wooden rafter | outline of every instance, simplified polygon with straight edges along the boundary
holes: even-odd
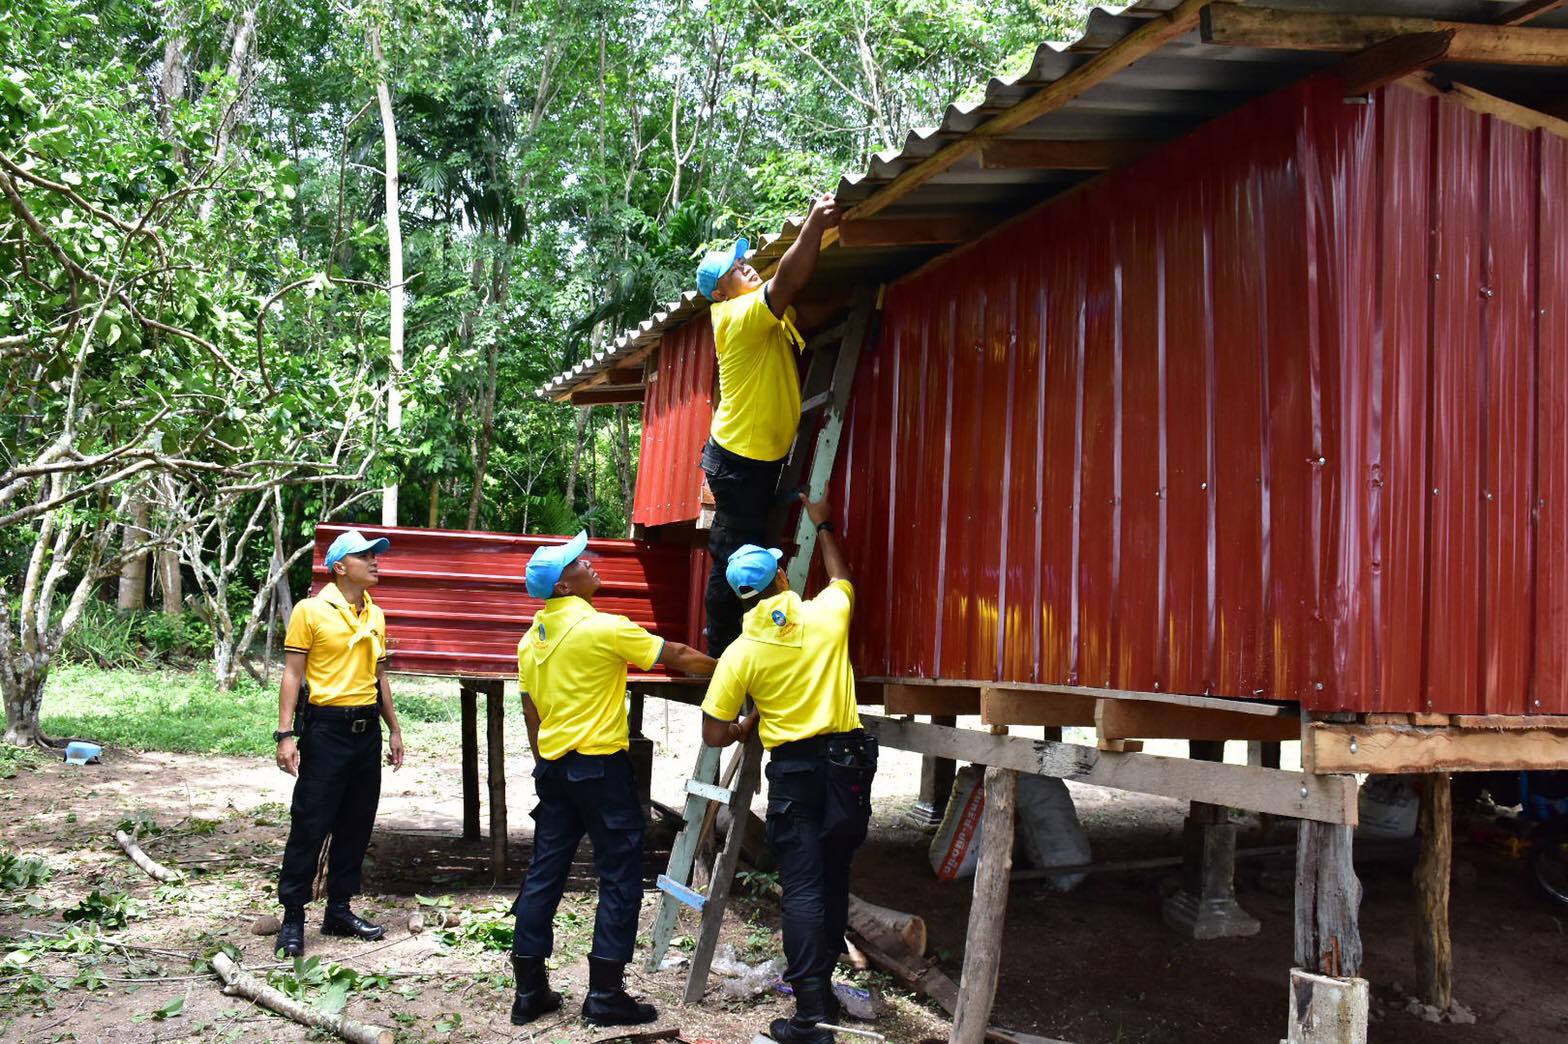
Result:
[[[1550,66],[1568,65],[1568,30],[1544,29],[1488,25],[1411,17],[1359,15],[1279,10],[1218,1],[1204,8],[1201,18],[1202,38],[1206,43],[1292,50],[1358,52],[1399,36],[1450,31],[1454,32],[1445,60],[1456,62]]]
[[[846,247],[875,247],[917,245],[942,245],[962,242],[981,234],[996,224],[996,218],[988,213],[963,215],[941,215],[845,220],[839,228],[839,242]]]
[[[1419,72],[1399,80],[1401,84],[1431,95],[1444,97],[1476,112],[1491,116],[1527,130],[1542,130],[1568,139],[1568,120],[1563,119],[1482,91],[1468,85],[1440,80],[1431,73]]]
[[[1551,770],[1568,768],[1568,734],[1543,730],[1496,731],[1401,726],[1334,725],[1315,723],[1303,730],[1303,762],[1308,771],[1322,773],[1416,773],[1505,770]]]
[[[645,389],[642,385],[616,387],[603,385],[584,388],[580,386],[569,392],[569,400],[573,406],[603,405],[632,403],[644,401]]]
[[[1136,160],[1161,143],[1148,141],[1095,140],[1090,141],[1017,139],[1002,139],[988,142],[981,147],[979,166],[986,169],[1047,169],[1077,171],[1094,171],[1110,169]]]
[[[1454,35],[1454,29],[1395,36],[1351,56],[1334,71],[1343,79],[1347,96],[1363,95],[1387,84],[1444,60],[1448,54]]]
[[[1496,25],[1522,25],[1538,17],[1556,10],[1568,4],[1568,0],[1526,0],[1503,11],[1495,20]]]

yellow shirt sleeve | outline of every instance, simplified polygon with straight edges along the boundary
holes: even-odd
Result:
[[[850,580],[834,580],[812,600],[814,605],[826,611],[836,620],[841,620],[847,627],[853,613],[854,603],[854,590]]]
[[[612,642],[618,656],[642,670],[650,669],[658,660],[664,648],[664,640],[622,616],[616,618],[616,625],[612,635]]]
[[[307,603],[303,601],[296,604],[291,612],[284,642],[285,651],[309,653],[314,640],[314,623]]]
[[[732,721],[737,718],[747,693],[747,684],[743,677],[740,657],[735,655],[720,656],[717,667],[708,684],[706,695],[701,707],[703,713],[720,721]]]

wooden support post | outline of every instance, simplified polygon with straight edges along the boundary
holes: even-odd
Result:
[[[507,863],[507,840],[508,830],[505,785],[504,698],[504,683],[498,679],[486,682],[486,698],[488,774],[488,788],[490,804],[490,826],[493,880],[498,884],[505,875]]]
[[[1362,889],[1352,866],[1352,827],[1303,820],[1298,827],[1295,927],[1295,967],[1290,974],[1288,1044],[1364,1044],[1367,1038],[1368,992],[1366,981],[1359,978],[1363,954],[1357,918]]]
[[[951,1040],[956,1044],[983,1044],[996,992],[1014,839],[1018,774],[1008,769],[991,766],[985,772],[985,803],[979,860],[976,871],[965,946],[961,983]]]
[[[461,759],[461,778],[463,809],[463,841],[475,842],[481,839],[480,821],[478,769],[477,720],[477,694],[472,682],[466,679],[460,679]]]
[[[1449,931],[1449,899],[1452,853],[1452,810],[1451,777],[1446,774],[1425,775],[1419,816],[1420,854],[1414,873],[1417,914],[1414,948],[1418,994],[1425,1003],[1446,1011],[1452,1004],[1452,956]]]
[[[909,813],[909,818],[922,827],[938,825],[943,817],[956,776],[956,763],[955,759],[925,754],[922,758],[919,791],[917,801]],[[932,715],[932,724],[956,727],[956,715]]]

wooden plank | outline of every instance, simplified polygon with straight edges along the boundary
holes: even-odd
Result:
[[[1418,820],[1420,855],[1413,874],[1417,919],[1414,936],[1417,995],[1424,1002],[1446,1011],[1452,1003],[1452,953],[1449,929],[1449,898],[1452,857],[1452,807],[1451,778],[1446,774],[1432,774],[1425,777]]]
[[[1473,729],[1511,730],[1539,729],[1554,730],[1568,730],[1568,716],[1540,715],[1475,715],[1461,714],[1452,716],[1451,725],[1458,728]]]
[[[1520,25],[1558,9],[1564,5],[1568,0],[1525,0],[1506,9],[1494,19],[1496,25]]]
[[[969,241],[996,226],[995,216],[987,214],[941,215],[844,220],[839,227],[839,242],[849,248],[915,245],[943,245]]]
[[[1487,93],[1465,84],[1439,80],[1434,74],[1422,72],[1400,80],[1401,84],[1429,95],[1443,97],[1481,114],[1488,115],[1527,130],[1542,130],[1568,139],[1568,120]]]
[[[1265,717],[1222,710],[1129,700],[1104,699],[1096,702],[1095,724],[1099,738],[1105,740],[1132,738],[1183,738],[1193,740],[1236,740],[1281,741],[1300,739],[1298,719],[1282,717]]]
[[[1544,730],[1483,731],[1448,728],[1384,727],[1314,723],[1304,731],[1303,762],[1309,773],[1389,773],[1420,774],[1441,772],[1508,770],[1547,770],[1568,768],[1568,734]]]
[[[1036,725],[1057,727],[1094,725],[1096,700],[1087,696],[1037,692],[1006,687],[988,686],[980,689],[980,712],[982,722],[988,725]]]
[[[1448,29],[1393,37],[1353,55],[1333,71],[1342,79],[1347,96],[1366,95],[1380,87],[1446,59],[1455,31]]]
[[[504,683],[497,678],[483,682],[486,692],[487,746],[488,767],[487,774],[490,807],[489,814],[492,853],[491,857],[493,880],[498,884],[505,875],[507,866],[508,826],[505,771],[504,708]]]
[[[1120,41],[970,132],[967,136],[944,147],[926,159],[904,171],[864,201],[846,211],[846,221],[872,217],[979,150],[988,141],[998,139],[1052,111],[1054,111],[1195,27],[1208,0],[1183,0],[1177,7],[1152,17]]]
[[[1410,725],[1410,714],[1406,713],[1378,712],[1364,714],[1363,722],[1368,725]]]
[[[1354,825],[1357,820],[1356,785],[1352,777],[1307,774],[1227,764],[1214,764],[1135,753],[1104,752],[1080,745],[1020,737],[996,736],[969,730],[861,714],[863,726],[877,735],[882,746],[1125,790],[1205,802],[1299,818]]]
[[[1201,15],[1201,32],[1204,43],[1293,50],[1359,52],[1398,36],[1453,31],[1444,61],[1484,64],[1510,64],[1551,67],[1568,64],[1568,30],[1483,25],[1415,17],[1363,15],[1281,10],[1218,1],[1207,6]]]
[[[888,715],[922,714],[937,715],[980,715],[982,706],[981,689],[888,683],[883,688],[883,704]]]
[[[731,791],[724,787],[704,782],[694,779],[689,779],[686,784],[686,792],[690,795],[694,795],[719,804],[729,805],[732,796]]]
[[[1119,140],[1076,141],[1068,140],[1003,139],[988,142],[982,146],[979,163],[983,169],[1041,169],[1097,171],[1109,169],[1131,163],[1162,143],[1153,141]]]
[[[1450,716],[1446,714],[1419,712],[1415,712],[1410,715],[1412,725],[1426,727],[1448,727],[1451,723]]]
[[[683,1004],[690,1005],[701,1002],[722,925],[724,913],[748,827],[749,816],[738,814],[733,816],[727,838],[715,864],[683,997]],[[738,810],[749,810],[750,802],[759,784],[762,747],[755,730],[747,740],[735,787],[732,807]]]
[[[1299,712],[1296,706],[1277,702],[1136,690],[1127,690],[1035,683],[1008,682],[1003,687],[1021,692],[1055,693],[1086,696],[1101,699],[1127,699],[1201,707],[1266,716],[1286,716],[1294,719]],[[911,687],[967,688],[978,689],[999,684],[994,680],[948,678],[934,679],[880,676],[871,676],[860,680],[874,683],[903,685]]]
[[[681,885],[689,885],[705,809],[709,806],[707,800],[697,795],[687,795],[684,811],[685,826],[673,842],[666,877]],[[668,949],[678,921],[680,902],[668,892],[662,891],[651,931],[651,941],[645,967],[650,972],[657,971]],[[710,783],[716,780],[719,772],[720,749],[702,745],[693,779]]]
[[[572,391],[569,396],[569,400],[573,406],[587,406],[644,402],[646,387],[639,385],[637,386],[602,387]]]
[[[477,693],[469,679],[460,679],[461,779],[463,805],[462,822],[462,836],[464,841],[477,842],[481,838],[477,727]]]
[[[704,909],[707,899],[701,893],[675,880],[664,874],[659,874],[656,880],[656,888],[662,893],[669,896],[678,902],[692,909],[700,911]]]
[[[1310,972],[1337,977],[1359,976],[1363,953],[1359,927],[1359,907],[1362,891],[1352,863],[1352,827],[1305,820],[1298,825],[1297,870],[1295,892],[1295,965]]]
[[[958,1001],[950,1040],[958,1044],[983,1044],[996,992],[1014,841],[1018,774],[1008,769],[990,765],[984,775],[985,800],[979,858],[975,872]]]

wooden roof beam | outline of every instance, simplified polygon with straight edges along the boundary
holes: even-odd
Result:
[[[644,401],[645,388],[639,385],[634,387],[598,387],[574,390],[570,394],[569,398],[572,405],[577,406],[635,403]]]
[[[1453,31],[1444,61],[1484,64],[1568,66],[1568,30],[1486,25],[1411,17],[1351,15],[1270,9],[1217,1],[1204,8],[1201,17],[1201,34],[1205,43],[1290,50],[1360,52],[1396,37]]]
[[[1351,56],[1334,71],[1344,80],[1346,96],[1365,95],[1378,88],[1444,60],[1449,52],[1454,35],[1453,29],[1393,37]]]
[[[1495,20],[1496,25],[1522,25],[1536,18],[1561,8],[1568,0],[1524,0],[1524,1],[1506,9]]]
[[[940,215],[844,220],[838,230],[838,238],[844,247],[876,247],[954,244],[973,238],[995,226],[996,218],[989,214],[974,215]]]
[[[1089,141],[1022,139],[1002,139],[988,142],[982,146],[979,163],[983,169],[1042,169],[1088,171],[1105,170],[1131,163],[1159,144],[1158,142],[1105,140]]]

